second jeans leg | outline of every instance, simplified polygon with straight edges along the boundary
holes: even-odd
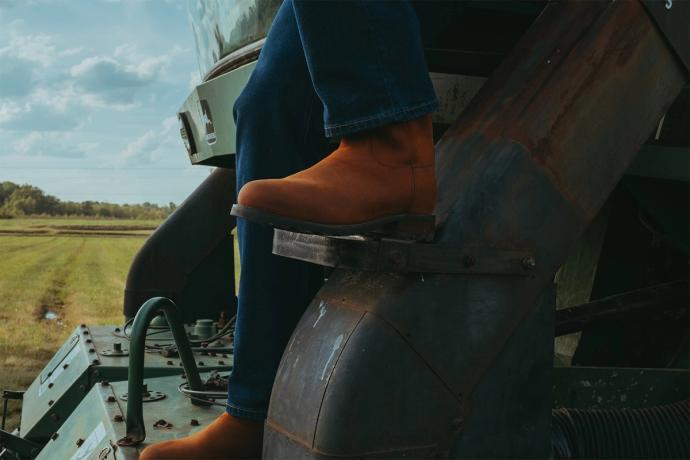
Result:
[[[283,177],[308,167],[327,155],[334,148],[323,136],[322,105],[313,88],[308,72],[291,5],[287,2],[279,9],[256,67],[245,89],[235,105],[237,132],[237,162],[238,188],[255,179]],[[241,259],[241,274],[234,355],[234,367],[229,384],[228,412],[235,416],[258,420],[265,418],[274,377],[285,346],[303,311],[322,283],[323,275],[321,267],[272,255],[273,229],[237,219]]]

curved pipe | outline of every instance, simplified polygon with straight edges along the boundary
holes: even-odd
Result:
[[[161,297],[157,297],[149,300],[143,305],[135,317],[132,328],[130,342],[130,355],[128,373],[128,393],[126,427],[126,437],[118,441],[118,445],[134,445],[143,442],[146,436],[143,414],[143,391],[146,332],[150,323],[159,312],[163,312],[173,335],[188,383],[191,390],[198,391],[203,390],[203,385],[194,358],[184,325],[181,321],[179,310],[172,300]],[[192,403],[202,405],[203,403],[192,400]]]
[[[223,310],[229,319],[234,313],[235,298],[233,242],[231,231],[235,225],[235,220],[229,213],[235,198],[235,170],[217,168],[197,188],[163,223],[150,237],[135,256],[129,270],[125,290],[123,312],[127,318],[134,317],[141,305],[151,297],[162,296],[172,299],[179,306],[184,322],[191,322],[197,319],[216,319]]]

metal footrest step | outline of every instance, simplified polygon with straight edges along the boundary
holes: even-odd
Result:
[[[329,267],[367,271],[378,271],[412,273],[431,273],[522,276],[530,276],[536,265],[536,259],[531,251],[523,249],[482,246],[461,246],[438,243],[426,243],[384,238],[376,239],[357,236],[341,237],[334,237],[297,233],[279,229],[274,229],[273,254]]]

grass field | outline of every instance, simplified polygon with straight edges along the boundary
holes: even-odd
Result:
[[[96,324],[121,324],[122,297],[129,265],[136,252],[160,222],[154,221],[28,218],[22,219],[0,220],[0,389],[25,389],[75,326],[81,323]],[[14,412],[9,425],[10,430],[17,421],[17,408],[13,407]]]

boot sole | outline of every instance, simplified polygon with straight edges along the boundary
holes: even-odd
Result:
[[[249,207],[238,204],[234,204],[231,211],[231,215],[259,224],[290,231],[327,236],[346,236],[350,235],[385,236],[418,241],[433,241],[435,226],[435,217],[431,215],[420,215],[400,214],[387,216],[361,223],[337,225],[331,224],[324,224],[290,218],[262,211],[256,208]]]

